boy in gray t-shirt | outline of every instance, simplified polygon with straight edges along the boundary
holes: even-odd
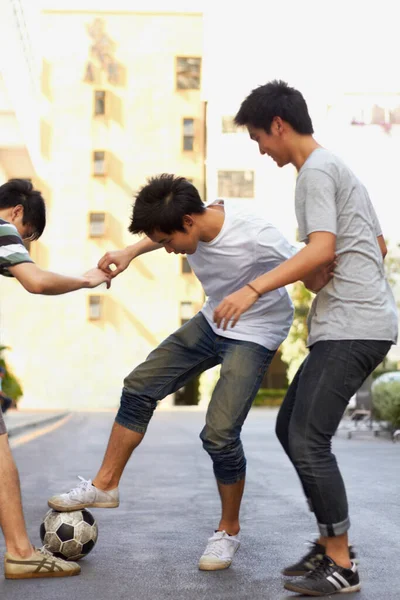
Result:
[[[290,386],[278,416],[276,430],[279,439],[299,475],[305,494],[318,522],[320,537],[306,556],[283,571],[286,576],[305,575],[302,579],[286,583],[285,588],[304,595],[326,595],[360,590],[360,581],[347,534],[350,525],[345,487],[334,456],[331,451],[331,442],[350,398],[383,359],[397,338],[397,312],[393,295],[385,277],[383,263],[386,247],[380,226],[366,189],[346,165],[314,140],[312,124],[305,101],[300,92],[281,81],[273,81],[252,91],[244,101],[235,119],[236,124],[246,126],[252,139],[258,143],[261,154],[267,154],[281,167],[291,163],[298,171],[295,196],[295,205],[300,238],[307,245],[295,255],[268,273],[256,279],[248,286],[225,298],[215,310],[214,319],[218,327],[234,326],[240,317],[263,294],[301,279],[317,293],[309,315],[309,353]],[[327,284],[321,276],[322,269],[336,260],[334,274]]]

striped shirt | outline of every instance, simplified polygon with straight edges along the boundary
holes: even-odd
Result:
[[[0,275],[11,277],[14,276],[9,272],[8,268],[22,263],[33,262],[29,255],[28,251],[25,247],[22,239],[14,225],[0,218]]]

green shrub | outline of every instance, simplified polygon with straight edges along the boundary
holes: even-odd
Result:
[[[0,358],[0,365],[5,369],[5,373],[4,377],[2,381],[2,390],[4,394],[12,399],[16,402],[18,402],[19,398],[23,395],[23,391],[21,386],[17,379],[7,366],[3,358]],[[0,345],[0,354],[6,347]]]
[[[377,418],[385,421],[389,421],[395,428],[400,428],[400,381],[389,381],[387,382],[377,383],[373,386],[372,393],[374,411]]]
[[[253,402],[253,406],[267,406],[271,407],[280,406],[286,393],[286,389],[261,388],[258,392]]]

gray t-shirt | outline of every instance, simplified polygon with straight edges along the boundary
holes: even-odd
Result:
[[[299,240],[308,244],[308,236],[313,232],[324,231],[336,234],[336,249],[338,264],[332,280],[316,295],[308,317],[308,346],[322,340],[363,339],[397,341],[398,319],[396,305],[393,294],[385,276],[383,261],[377,238],[382,232],[366,188],[341,160],[325,149],[319,148],[313,151],[299,171],[296,185],[295,206],[299,229]]]

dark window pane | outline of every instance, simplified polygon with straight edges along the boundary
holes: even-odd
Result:
[[[183,150],[186,151],[193,151],[194,147],[194,138],[191,136],[184,136],[183,145]]]
[[[190,118],[184,118],[183,121],[183,151],[193,151],[194,147],[194,119]]]
[[[94,112],[96,116],[99,115],[105,115],[105,102],[106,92],[104,91],[95,91],[95,101]]]

